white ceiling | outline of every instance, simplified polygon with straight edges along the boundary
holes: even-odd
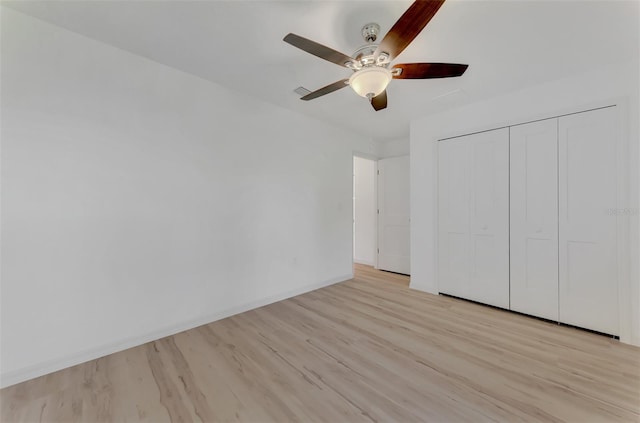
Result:
[[[568,1],[522,1],[448,0],[427,27],[394,63],[431,61],[466,63],[471,66],[461,78],[416,81],[394,80],[388,88],[389,108],[377,112],[348,88],[309,102],[301,102],[293,90],[300,85],[313,90],[350,75],[349,70],[314,57],[283,42],[282,38],[290,32],[312,39],[349,55],[363,43],[360,33],[361,26],[371,21],[379,23],[383,35],[412,2],[405,0],[383,1],[272,1],[158,1],[140,0],[118,1],[2,1],[4,5],[84,35],[287,108],[354,130],[378,141],[408,136],[410,119],[512,90],[590,70],[598,66],[638,58],[638,0]]]

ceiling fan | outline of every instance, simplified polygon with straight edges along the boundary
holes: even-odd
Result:
[[[445,0],[416,0],[405,12],[392,27],[379,44],[375,44],[380,28],[377,23],[366,24],[362,29],[362,35],[368,44],[360,47],[351,57],[303,37],[290,33],[284,37],[284,41],[311,54],[336,64],[350,69],[354,72],[350,77],[335,82],[303,96],[301,100],[308,101],[333,92],[350,85],[358,95],[368,98],[375,111],[387,108],[386,87],[392,79],[426,79],[456,77],[461,76],[469,66],[465,64],[437,63],[419,63],[397,64],[390,67],[391,63],[414,39],[435,15]]]

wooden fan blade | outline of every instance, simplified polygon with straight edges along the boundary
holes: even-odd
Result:
[[[463,75],[469,65],[463,64],[439,63],[410,63],[408,64],[398,64],[393,67],[393,69],[400,69],[403,71],[398,75],[394,75],[393,79],[429,79],[438,78],[457,77]]]
[[[384,109],[387,107],[387,95],[386,90],[385,90],[377,96],[372,98],[371,100],[371,104],[373,108],[377,111]]]
[[[349,79],[342,79],[344,80],[337,81],[324,87],[310,93],[300,98],[302,100],[308,101],[333,92],[348,86]]]
[[[283,41],[284,41],[298,48],[318,57],[341,66],[346,67],[346,63],[353,62],[354,59],[342,53],[320,44],[295,34],[290,33],[284,37]]]
[[[381,53],[385,53],[389,55],[389,60],[393,60],[396,57],[407,47],[429,22],[439,9],[445,0],[418,0],[414,2],[392,27],[382,40],[375,53],[376,59]]]

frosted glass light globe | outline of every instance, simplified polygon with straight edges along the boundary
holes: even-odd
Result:
[[[357,94],[363,97],[370,98],[377,96],[385,90],[392,78],[392,74],[388,69],[381,67],[374,66],[364,68],[354,73],[349,80],[350,85]]]

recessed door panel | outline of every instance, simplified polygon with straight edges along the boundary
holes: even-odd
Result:
[[[558,183],[557,143],[558,120],[553,119],[510,127],[510,296],[511,310],[558,321]]]
[[[504,308],[509,307],[508,216],[508,129],[500,129],[439,142],[439,288],[441,292]],[[451,263],[457,263],[461,266],[454,270]],[[456,259],[453,255],[461,257]]]
[[[379,212],[378,219],[378,252],[377,265],[379,269],[405,274],[410,274],[410,226],[409,217],[410,213],[409,204],[409,156],[378,160],[378,208]]]
[[[610,211],[617,208],[617,158],[618,138],[616,128],[616,107],[610,107],[559,118],[559,265],[559,285],[560,321],[606,333],[617,335],[619,331],[618,305],[617,216]]]
[[[470,278],[469,259],[469,162],[469,149],[464,141],[452,140],[445,143],[439,143],[439,242],[438,264],[439,282],[441,291],[451,295],[464,296],[465,288]]]

